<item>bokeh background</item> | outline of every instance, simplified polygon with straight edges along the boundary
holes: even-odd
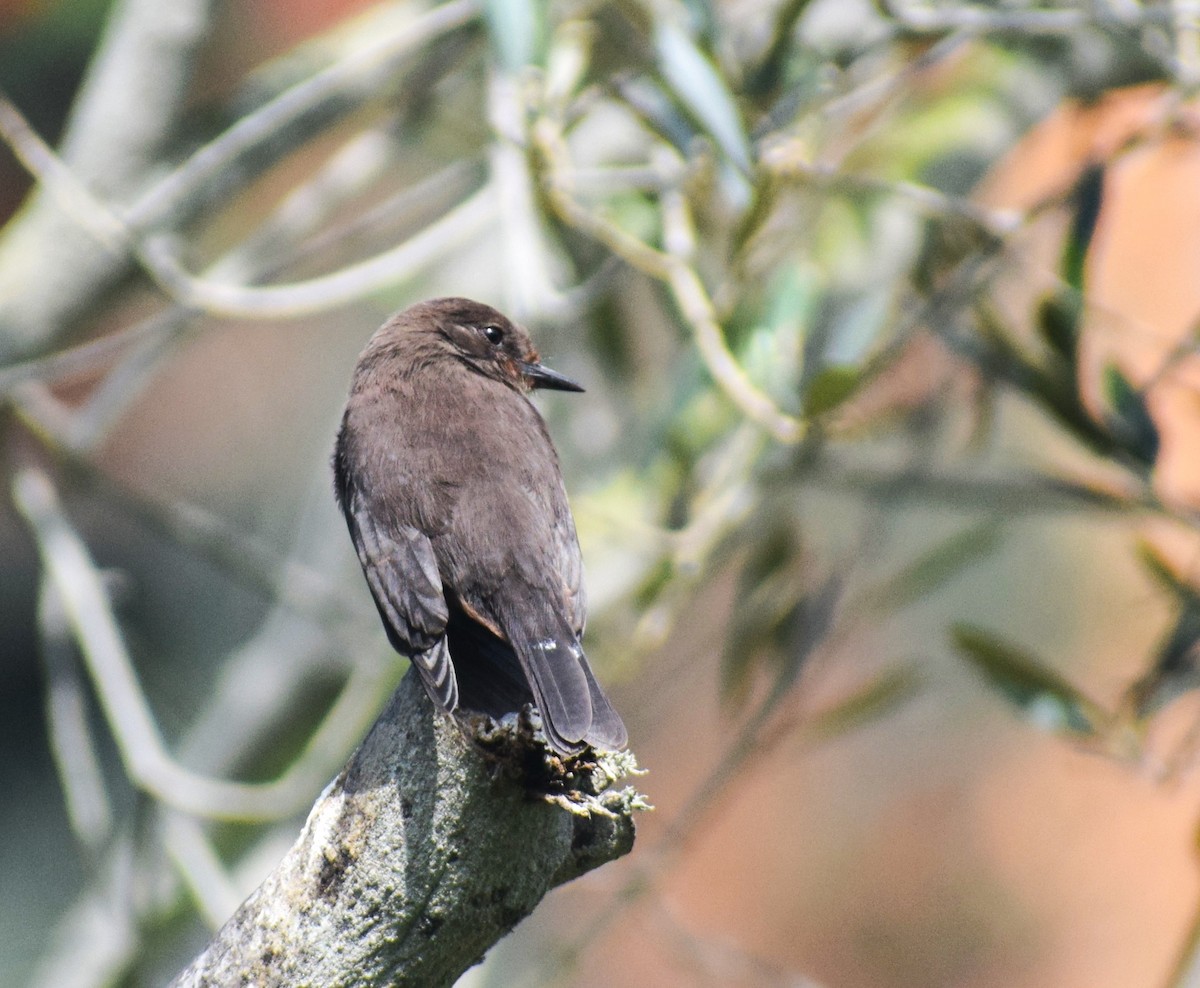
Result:
[[[453,0],[449,3],[10,0],[0,10],[0,636],[0,984],[147,985],[165,983],[278,859],[405,669],[387,647],[332,498],[328,457],[355,355],[387,314],[419,298],[462,293],[494,304],[530,326],[548,364],[587,383],[585,396],[538,396],[562,457],[589,572],[588,651],[627,721],[652,803],[632,855],[557,891],[462,982],[480,986],[1166,986],[1200,984],[1196,962],[1200,592],[1200,395],[1195,343],[1200,301],[1200,14],[1193,3],[914,3],[907,0]]]

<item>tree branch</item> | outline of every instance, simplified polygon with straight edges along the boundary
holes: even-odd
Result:
[[[354,757],[314,807],[298,840],[276,869],[230,919],[196,960],[176,978],[172,987],[303,984],[317,988],[327,985],[450,985],[535,906],[550,889],[630,851],[634,838],[633,812],[646,805],[633,789],[610,790],[611,783],[637,769],[629,754],[604,755],[568,776],[549,771],[538,793],[530,790],[530,771],[518,782],[506,768],[513,759],[491,760],[430,704],[417,678],[410,672]],[[543,749],[524,745],[525,767]]]
[[[414,17],[385,5],[359,25],[361,43],[347,44],[341,57],[287,88],[242,118],[163,177],[127,176],[120,181],[92,182],[89,176],[108,173],[103,167],[74,159],[95,148],[95,141],[72,140],[76,129],[88,123],[76,117],[63,147],[79,152],[63,159],[75,181],[135,234],[176,233],[313,137],[367,102],[384,99],[398,87],[397,78],[432,43],[471,25],[477,16],[474,0],[451,0]],[[34,357],[71,331],[92,312],[98,298],[135,270],[128,238],[98,245],[94,231],[42,188],[27,208],[0,235],[0,365]],[[156,0],[126,0],[106,35],[106,41],[92,71],[107,81],[103,97],[85,100],[85,107],[103,107],[110,113],[143,121],[145,84],[142,72],[114,73],[106,69],[114,59],[107,52],[143,53],[152,68],[175,60],[188,68],[207,30],[207,17],[176,18],[193,25],[193,33],[142,30],[138,17],[124,17],[125,8],[173,8]],[[118,164],[128,159],[141,162],[154,147],[152,121],[131,130],[130,143],[142,142],[122,154],[105,145]],[[150,34],[144,45],[124,38],[140,32]],[[213,0],[187,0],[188,4],[207,9]]]
[[[215,0],[186,0],[164,4],[158,0],[124,0],[114,6],[105,34],[71,114],[62,146],[63,160],[95,196],[114,204],[123,202],[141,186],[161,160],[164,148],[175,135],[194,61],[209,32]],[[5,312],[0,327],[0,359],[6,361],[37,352],[95,301],[93,295],[75,290],[81,271],[104,270],[110,283],[124,271],[125,258],[101,248],[45,190],[39,190],[0,239],[0,298]]]

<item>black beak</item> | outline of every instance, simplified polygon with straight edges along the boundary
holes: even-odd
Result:
[[[538,363],[521,362],[518,366],[531,387],[573,392],[584,392],[584,388],[571,379]]]

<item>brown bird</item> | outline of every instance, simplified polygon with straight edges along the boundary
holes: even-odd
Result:
[[[586,747],[620,749],[627,741],[625,726],[594,678],[580,641],[587,615],[581,555],[556,454],[544,422],[526,394],[533,388],[583,391],[574,381],[543,366],[525,330],[491,307],[463,298],[442,298],[414,305],[385,323],[369,341],[356,367],[334,454],[335,492],[392,647],[409,656],[433,702],[444,712],[477,711],[498,717],[534,702],[553,748],[566,755]]]

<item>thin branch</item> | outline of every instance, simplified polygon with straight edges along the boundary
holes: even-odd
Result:
[[[555,259],[545,239],[535,201],[534,183],[525,149],[528,143],[527,108],[521,92],[519,77],[496,68],[489,78],[487,87],[488,117],[495,135],[489,150],[491,180],[499,204],[500,234],[504,242],[498,256],[507,269],[503,281],[510,308],[518,319],[529,320],[543,315],[561,305],[561,294],[557,289],[554,275]]]
[[[1103,3],[1042,9],[998,10],[983,4],[962,4],[947,6],[891,1],[884,4],[886,11],[909,31],[921,33],[941,33],[949,31],[966,31],[976,35],[1013,33],[1027,37],[1038,36],[1068,36],[1087,26],[1107,26],[1127,28],[1169,24],[1170,12],[1160,8],[1139,6],[1132,15],[1123,15],[1113,6]]]
[[[753,383],[728,348],[714,305],[694,265],[695,231],[689,207],[682,193],[670,190],[662,197],[664,235],[670,259],[668,282],[677,304],[692,328],[695,341],[706,366],[721,389],[747,418],[761,426],[779,443],[795,444],[802,440],[808,428],[803,420],[783,413],[770,398]]]
[[[180,265],[164,239],[154,237],[147,243],[144,257],[160,281],[179,303],[202,310],[210,315],[231,318],[283,319],[323,312],[337,308],[412,277],[469,240],[479,237],[496,219],[496,199],[487,186],[406,241],[371,258],[348,266],[330,274],[290,284],[257,287],[224,283],[190,275]]]
[[[185,94],[199,50],[207,39],[216,4],[213,0],[123,0],[114,5],[100,46],[71,113],[62,146],[64,159],[96,195],[122,202],[157,168],[187,106]],[[39,190],[25,210],[9,224],[0,242],[0,362],[38,350],[65,324],[67,311],[79,311],[91,296],[77,291],[81,272],[112,265],[112,256],[99,257],[91,238],[77,229],[72,217],[63,214],[56,202]]]
[[[113,826],[112,810],[88,718],[86,695],[79,671],[77,657],[61,598],[50,581],[43,579],[39,593],[38,622],[40,645],[47,675],[46,700],[49,741],[73,833],[89,851],[98,852],[111,838]]]
[[[664,234],[669,249],[665,252],[652,247],[581,204],[570,190],[570,169],[562,133],[545,117],[534,131],[548,170],[546,192],[553,207],[564,222],[594,238],[639,271],[668,285],[692,333],[705,366],[725,395],[749,419],[765,429],[778,442],[792,444],[801,441],[806,431],[806,423],[779,410],[773,401],[752,382],[728,348],[713,302],[693,265],[694,237],[690,214],[682,193],[669,190],[662,195]]]
[[[475,165],[460,160],[373,207],[368,215],[306,240],[336,209],[390,165],[392,157],[380,154],[381,131],[373,130],[356,135],[319,172],[283,200],[275,212],[247,238],[210,266],[202,277],[224,283],[254,284],[315,250],[326,250],[363,231],[366,225],[395,220],[418,208],[453,201],[470,192]],[[138,392],[145,376],[167,350],[185,334],[200,312],[177,303],[143,321],[46,356],[0,368],[0,400],[16,392],[26,381],[48,381],[90,372],[124,357],[124,364],[109,374],[81,411],[70,429],[58,437],[60,444],[78,453],[93,447]]]
[[[118,484],[68,443],[76,428],[73,414],[40,383],[28,383],[18,388],[16,406],[21,420],[47,448],[62,458],[73,479],[84,490],[113,503],[148,530],[159,534],[230,574],[236,581],[289,610],[319,621],[333,640],[345,624],[375,614],[366,600],[321,568],[295,558],[284,558],[278,550],[251,532],[238,527],[205,507],[178,499],[166,503]],[[355,642],[343,641],[343,646],[351,650]]]
[[[342,42],[346,53],[340,59],[291,87],[232,125],[229,129],[190,156],[184,164],[144,193],[129,209],[125,219],[133,227],[143,229],[168,225],[177,229],[182,219],[193,216],[226,193],[231,179],[244,182],[364,102],[379,98],[414,54],[437,39],[471,25],[478,16],[477,0],[450,0],[413,18],[401,5],[382,5]]]
[[[422,209],[422,215],[433,215],[433,207],[457,201],[470,191],[471,163],[459,161],[395,195],[348,222],[343,222],[313,237],[338,210],[394,167],[397,141],[393,130],[379,127],[354,135],[310,178],[286,196],[274,211],[244,240],[211,265],[202,276],[205,280],[249,285],[260,283],[304,258],[327,250],[372,226]],[[141,393],[162,361],[190,337],[200,313],[184,306],[174,305],[150,318],[151,329],[136,325],[118,333],[131,332],[139,337],[139,342],[107,375],[76,413],[73,430],[65,439],[73,450],[83,452],[96,448]],[[0,393],[6,373],[0,370]]]
[[[217,929],[240,904],[241,897],[201,823],[194,818],[174,810],[168,810],[164,815],[162,830],[164,848],[193,898],[199,911],[210,928]]]
[[[1145,492],[1132,487],[1107,489],[1101,486],[1035,473],[999,477],[946,472],[910,473],[842,462],[826,454],[820,464],[808,473],[807,482],[815,486],[850,492],[874,499],[895,499],[927,504],[938,504],[951,509],[1029,516],[1079,512],[1083,510],[1116,515],[1134,512],[1160,514],[1162,507],[1146,497]]]
[[[135,247],[126,224],[107,206],[101,205],[99,199],[34,130],[19,110],[6,95],[0,94],[0,135],[24,167],[38,182],[44,192],[56,199],[61,209],[80,222],[80,226],[108,251],[117,252]]]
[[[397,679],[398,658],[387,648],[329,644],[319,632],[328,619],[298,620],[295,613],[278,601],[251,638],[222,659],[216,681],[177,746],[180,760],[210,775],[227,775],[250,764],[294,722],[296,710],[312,683],[349,664],[352,676],[299,757],[309,764],[314,783],[313,793],[343,765],[349,752],[363,737]],[[183,861],[164,871],[163,858],[179,846],[179,835],[169,832],[170,810],[159,806],[124,873],[104,868],[56,926],[38,984],[42,988],[102,988],[118,978],[113,972],[132,970],[139,956],[139,944],[132,936],[131,910],[137,909],[137,926],[156,927],[178,911],[186,885],[218,922],[230,914],[237,903],[279,859],[293,837],[278,826],[268,831],[230,865],[229,875],[236,892],[220,892],[223,879],[206,866],[196,870]],[[344,548],[344,533],[320,523],[321,505],[328,506],[328,492],[321,483],[296,522],[297,541],[278,569],[332,568],[331,563]],[[157,891],[152,901],[132,901],[125,885],[152,886]],[[64,971],[70,971],[73,981],[64,981]]]
[[[279,95],[193,155],[181,167],[152,186],[120,216],[121,226],[138,230],[177,229],[254,176],[363,103],[382,98],[413,55],[438,38],[471,25],[478,14],[474,0],[453,0],[415,18],[397,6],[385,5],[359,23],[359,35],[341,59]],[[18,359],[44,348],[86,313],[92,299],[129,272],[131,259],[138,259],[138,239],[123,235],[112,242],[110,229],[100,239],[109,249],[97,251],[90,237],[68,228],[61,237],[41,239],[18,250],[4,250],[0,273],[0,363]],[[162,271],[144,256],[140,258],[170,295],[175,277],[169,265]],[[47,289],[46,280],[61,269],[66,275],[63,285]],[[71,220],[95,222],[94,210],[71,214]],[[128,99],[120,104],[130,116],[138,115]],[[22,238],[23,224],[17,221],[14,243]],[[187,289],[186,277],[176,288]],[[38,267],[34,277],[29,265]]]
[[[1014,233],[1025,221],[1017,211],[990,209],[967,197],[951,195],[926,185],[909,181],[890,180],[874,176],[842,171],[835,166],[811,161],[808,157],[809,145],[800,140],[784,139],[764,148],[761,158],[764,169],[776,180],[811,185],[820,190],[849,194],[880,194],[907,200],[928,214],[965,218],[987,235],[999,239]]]
[[[244,784],[209,778],[182,767],[169,755],[142,692],[94,562],[65,517],[48,476],[27,469],[16,476],[13,485],[14,503],[32,529],[47,576],[55,586],[97,689],[98,698],[118,744],[127,773],[136,784],[167,805],[191,813],[216,819],[263,820],[288,816],[304,806],[323,779],[313,777],[312,765],[302,758],[275,781],[262,784]]]
[[[159,288],[176,304],[220,317],[289,318],[331,310],[409,277],[487,227],[495,216],[495,198],[486,187],[403,243],[372,257],[327,275],[292,284],[257,287],[219,282],[192,275],[183,268],[174,249],[174,238],[160,234],[143,238],[81,184],[46,143],[34,133],[11,102],[0,96],[0,131],[30,170],[96,238],[110,250],[122,249],[135,257]]]

